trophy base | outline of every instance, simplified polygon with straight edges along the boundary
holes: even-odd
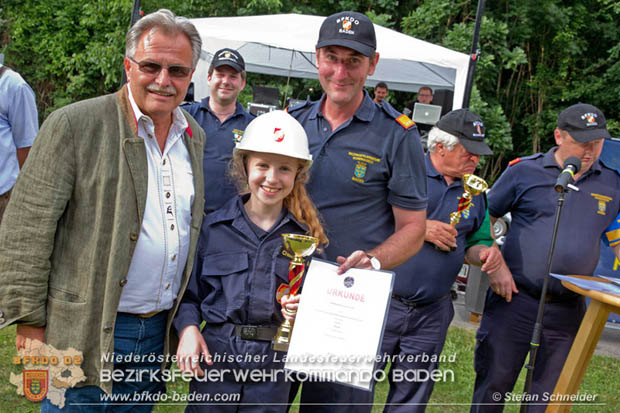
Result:
[[[290,322],[287,320],[285,320],[278,329],[272,341],[272,348],[274,351],[287,352],[288,350],[294,322]]]

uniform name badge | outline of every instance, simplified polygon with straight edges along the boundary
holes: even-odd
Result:
[[[382,271],[354,268],[341,275],[337,274],[337,264],[313,258],[308,269],[292,336],[286,359],[285,368],[307,374],[310,380],[321,380],[330,381],[370,391],[374,383],[373,378],[375,363],[381,359],[380,352],[393,285],[394,273],[390,271]]]

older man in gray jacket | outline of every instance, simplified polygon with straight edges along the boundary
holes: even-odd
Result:
[[[82,367],[87,379],[66,391],[66,406],[71,411],[104,411],[105,394],[153,394],[164,389],[161,380],[148,380],[159,375],[143,374],[140,381],[137,372],[159,369],[170,350],[168,336],[172,318],[188,281],[203,213],[203,184],[202,161],[205,134],[191,117],[177,107],[184,97],[199,56],[201,41],[195,27],[186,19],[164,9],[141,18],[128,32],[124,64],[129,84],[115,94],[76,103],[53,112],[43,125],[16,185],[0,230],[0,327],[17,324],[17,349],[23,348],[31,340],[41,340],[61,351],[71,347],[83,353]],[[57,411],[56,407],[45,399],[42,411]],[[150,411],[152,407],[142,404],[123,408]]]

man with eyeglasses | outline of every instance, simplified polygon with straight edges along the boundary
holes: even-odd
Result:
[[[205,144],[203,164],[204,177],[205,211],[210,212],[218,209],[237,193],[237,189],[232,181],[228,179],[228,166],[232,156],[232,152],[236,142],[240,140],[247,125],[255,116],[247,112],[237,100],[238,95],[246,85],[246,75],[244,58],[235,49],[225,48],[215,53],[208,71],[208,78],[211,95],[200,102],[181,106],[192,115],[204,130],[208,138]]]
[[[363,88],[367,77],[373,74],[379,60],[374,26],[368,17],[361,13],[346,11],[328,16],[322,24],[316,49],[318,75],[324,94],[319,101],[305,103],[289,109],[289,113],[303,125],[308,135],[309,144],[313,157],[310,180],[307,189],[324,219],[329,235],[330,243],[325,251],[328,259],[340,263],[340,273],[355,267],[395,270],[397,277],[412,277],[412,273],[400,272],[398,268],[420,249],[424,240],[427,198],[425,162],[419,135],[414,123],[388,105],[377,105]],[[373,398],[372,393],[333,383],[304,382],[302,391],[300,411],[312,411],[357,412],[370,411]]]
[[[162,9],[139,20],[127,33],[124,65],[129,83],[116,93],[76,103],[53,112],[44,123],[16,185],[0,231],[0,265],[3,281],[0,285],[0,327],[17,324],[17,349],[29,348],[36,339],[61,351],[73,348],[84,354],[81,367],[86,377],[74,387],[65,390],[65,410],[109,411],[103,393],[124,395],[135,403],[112,407],[116,411],[151,411],[152,396],[165,389],[160,370],[172,353],[168,335],[174,312],[188,280],[203,213],[203,183],[202,158],[205,136],[198,124],[178,107],[185,95],[200,53],[201,37],[189,20]],[[59,402],[44,399],[41,410],[45,412],[60,411]]]
[[[422,86],[421,88],[420,86],[417,96],[417,100],[419,103],[426,104],[431,104],[434,96],[431,88],[427,86]]]

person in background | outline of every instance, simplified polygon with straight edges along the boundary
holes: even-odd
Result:
[[[471,264],[482,265],[482,271],[486,271],[491,279],[510,275],[498,248],[494,247],[489,220],[485,220],[488,211],[485,193],[472,197],[470,208],[458,213],[459,221],[454,227],[450,222],[464,191],[464,175],[474,173],[482,155],[492,155],[491,149],[485,142],[485,128],[481,118],[466,109],[460,109],[447,113],[429,133],[429,146],[426,162],[428,200],[425,241],[419,252],[400,267],[394,282],[394,288],[383,340],[382,353],[389,355],[392,362],[389,373],[390,388],[384,412],[424,412],[435,383],[430,378],[439,367],[437,359],[442,351],[448,328],[455,314],[450,292],[465,259]],[[394,377],[403,377],[408,372],[417,372],[428,371],[427,380],[408,381],[394,380]],[[384,369],[385,363],[378,367]]]
[[[200,102],[181,106],[192,115],[204,130],[208,138],[205,144],[203,164],[204,178],[205,210],[209,212],[218,209],[237,193],[234,183],[227,178],[227,170],[235,143],[240,140],[247,125],[255,116],[247,112],[237,100],[239,94],[244,88],[246,84],[246,75],[244,58],[235,49],[225,48],[215,53],[208,71],[208,77],[210,92],[210,96]]]
[[[432,104],[433,98],[433,92],[431,88],[427,86],[422,86],[419,90],[416,98],[418,103],[425,104]],[[424,146],[426,147],[427,136],[432,127],[433,126],[429,124],[425,124],[417,123],[418,130],[419,130],[423,140]]]
[[[16,181],[20,170],[23,166],[33,142],[38,132],[38,114],[35,99],[35,94],[31,88],[18,73],[0,63],[0,223],[10,197],[11,191]]]
[[[512,160],[488,194],[490,216],[492,220],[511,212],[512,221],[502,248],[503,255],[512,275],[489,289],[480,326],[478,330],[474,364],[476,375],[471,412],[502,412],[505,398],[511,394],[529,351],[543,286],[554,225],[558,196],[554,187],[568,157],[577,157],[581,162],[581,168],[573,177],[575,185],[580,191],[569,191],[566,197],[559,225],[551,269],[551,273],[592,275],[598,263],[601,238],[613,247],[615,255],[620,258],[620,195],[620,173],[602,163],[599,159],[605,138],[609,138],[604,113],[592,105],[580,103],[569,107],[559,114],[554,135],[556,145],[550,151]],[[544,412],[546,408],[545,394],[552,393],[585,312],[585,298],[565,288],[558,279],[550,277],[546,295],[541,335],[529,397],[537,402],[528,405],[528,412]],[[503,299],[512,296],[512,301]]]
[[[200,35],[188,19],[176,16],[170,10],[163,9],[140,18],[127,33],[124,64],[128,81],[117,93],[75,103],[53,112],[43,124],[23,170],[17,181],[0,230],[0,265],[3,281],[0,285],[0,327],[17,324],[16,346],[19,351],[29,346],[28,340],[39,340],[61,351],[73,348],[83,354],[82,370],[87,378],[65,392],[65,407],[61,409],[47,399],[42,402],[42,412],[72,411],[104,412],[111,408],[104,403],[104,393],[121,396],[130,402],[114,406],[114,411],[151,411],[152,405],[144,395],[157,395],[165,389],[160,376],[170,350],[169,333],[174,313],[190,276],[204,208],[202,158],[205,135],[194,119],[178,107],[185,95],[201,49]],[[103,371],[116,375],[106,381]]]
[[[384,82],[378,82],[374,89],[374,102],[378,104],[382,104],[386,98],[389,92],[387,84]]]
[[[433,98],[433,91],[430,87],[426,86],[422,86],[421,88],[420,86],[417,96],[417,100],[419,103],[426,104],[432,104]]]

